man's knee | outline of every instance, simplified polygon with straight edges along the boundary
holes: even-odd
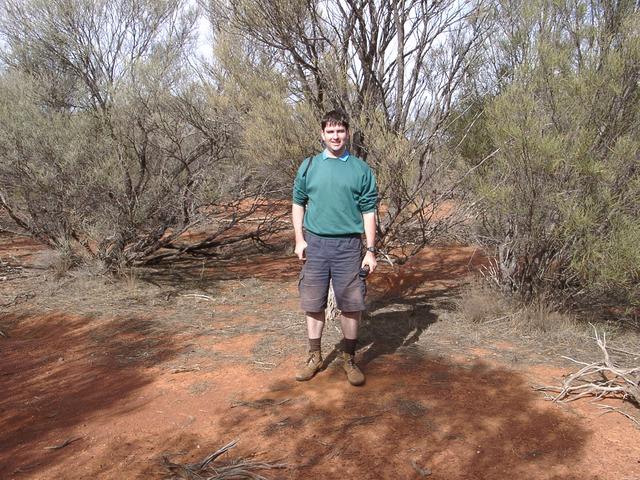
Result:
[[[358,310],[359,311],[341,311],[342,316],[348,319],[353,320],[359,321],[360,320],[362,311]]]
[[[306,311],[305,314],[308,317],[310,317],[317,321],[325,321],[325,312],[326,311],[323,310],[314,312],[308,311]]]
[[[334,290],[336,298],[336,302],[339,309],[343,312],[359,312],[365,309],[365,291],[364,282],[358,278],[355,282],[342,288],[337,287]]]

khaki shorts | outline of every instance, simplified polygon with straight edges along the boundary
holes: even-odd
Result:
[[[366,283],[358,275],[362,259],[362,244],[360,235],[333,238],[321,237],[306,231],[304,235],[307,243],[306,256],[306,261],[300,273],[299,290],[302,310],[309,312],[320,312],[326,308],[330,280],[332,280],[337,306],[341,311],[350,312],[364,311],[365,305]]]

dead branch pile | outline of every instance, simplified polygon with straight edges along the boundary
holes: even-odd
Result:
[[[595,339],[603,355],[603,360],[599,362],[589,363],[579,361],[568,357],[564,357],[573,362],[583,366],[580,370],[566,377],[561,386],[544,386],[537,389],[544,391],[557,392],[556,396],[551,399],[555,401],[570,401],[589,396],[594,396],[596,401],[605,398],[618,398],[629,402],[640,409],[640,367],[622,368],[612,361],[607,348],[605,331],[600,335],[594,326]],[[610,411],[619,411],[612,407],[604,406]],[[631,418],[635,423],[639,422],[635,419]]]
[[[179,464],[171,462],[167,456],[162,456],[162,462],[167,472],[166,480],[237,480],[245,479],[254,480],[268,480],[256,471],[276,469],[284,469],[288,465],[281,463],[273,463],[257,462],[246,459],[237,459],[214,464],[215,460],[232,448],[236,446],[238,440],[234,440],[208,456],[200,462],[188,464]]]

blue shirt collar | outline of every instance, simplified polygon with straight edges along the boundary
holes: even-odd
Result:
[[[337,157],[340,161],[346,162],[349,156],[349,152],[345,148],[345,150],[342,156],[338,157]],[[323,159],[332,158],[337,158],[329,155],[328,149],[325,149],[322,153],[322,157]]]

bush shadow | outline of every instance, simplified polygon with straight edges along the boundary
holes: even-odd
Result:
[[[272,409],[235,411],[218,419],[218,430],[254,438],[262,450],[284,453],[293,468],[285,478],[356,478],[369,479],[392,478],[475,479],[494,479],[529,478],[562,479],[595,478],[575,467],[589,434],[579,423],[577,418],[562,413],[554,404],[542,402],[518,373],[477,361],[467,364],[445,361],[440,358],[395,355],[387,361],[371,364],[366,385],[359,388],[350,387],[339,372],[322,372],[309,383],[278,382],[268,386],[261,398],[250,398],[255,401],[271,399]]]
[[[64,461],[83,443],[82,434],[67,438],[86,419],[96,415],[115,416],[122,412],[144,406],[142,401],[139,406],[124,401],[153,380],[147,369],[177,355],[179,347],[159,331],[155,322],[142,318],[122,317],[108,320],[57,313],[42,312],[17,315],[6,315],[2,318],[13,325],[11,336],[0,343],[3,361],[0,367],[0,420],[3,427],[0,433],[0,478],[10,478],[21,473],[33,475],[41,468]],[[67,446],[60,447],[70,440],[76,440]]]
[[[225,258],[206,257],[200,258],[193,257],[177,259],[157,266],[141,267],[136,269],[137,278],[158,287],[185,290],[196,288],[206,291],[220,282],[235,280],[254,279],[279,282],[292,280],[299,275],[299,262],[289,255],[283,255],[255,253],[251,255],[243,255],[239,257]]]

